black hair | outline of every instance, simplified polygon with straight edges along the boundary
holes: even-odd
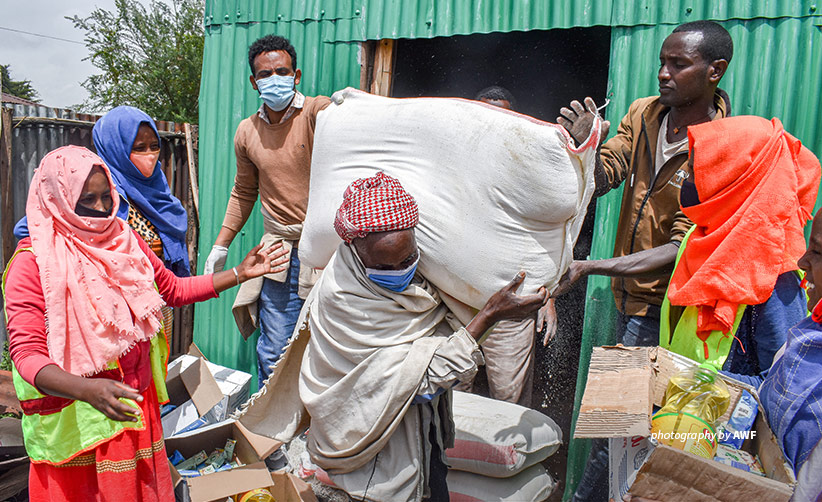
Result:
[[[703,37],[699,50],[702,57],[708,62],[723,59],[730,63],[733,55],[733,43],[730,34],[724,27],[713,21],[702,20],[682,24],[673,30],[673,33],[694,32],[702,33]]]
[[[253,42],[249,48],[248,54],[249,64],[253,75],[255,72],[254,61],[257,56],[263,53],[274,51],[284,51],[290,56],[292,64],[292,69],[296,71],[297,67],[297,55],[295,50],[289,40],[283,37],[274,35],[266,35]]]
[[[493,85],[478,92],[474,99],[477,100],[485,99],[490,100],[495,100],[499,101],[504,100],[508,101],[511,105],[512,109],[516,107],[514,98],[510,91],[500,86]]]

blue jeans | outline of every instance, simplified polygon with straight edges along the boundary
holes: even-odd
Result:
[[[592,445],[586,466],[573,498],[572,502],[603,502],[607,500],[608,486],[608,459],[609,455],[608,438],[597,438],[592,440]],[[617,343],[621,343],[626,346],[655,346],[659,344],[660,307],[650,306],[646,316],[627,315],[617,312],[618,318],[616,329]]]
[[[657,346],[659,343],[660,307],[649,305],[647,314],[645,316],[631,315],[627,315],[617,312],[618,320],[616,331],[617,342],[627,346]]]
[[[260,334],[257,344],[258,368],[258,384],[260,388],[271,372],[271,367],[278,361],[294,330],[304,301],[298,295],[299,263],[297,248],[291,252],[290,266],[285,282],[281,283],[265,278],[258,304]]]

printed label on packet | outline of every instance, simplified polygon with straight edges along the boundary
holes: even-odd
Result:
[[[193,469],[198,465],[202,463],[207,459],[206,451],[202,450],[196,454],[188,459],[185,460],[176,466],[178,471],[183,470]]]
[[[199,470],[200,475],[205,475],[209,474],[217,472],[216,471],[216,469],[211,465],[206,465],[206,466]]]
[[[232,460],[234,453],[234,449],[237,441],[231,438],[227,438],[224,448],[225,455],[225,459],[228,463]]]

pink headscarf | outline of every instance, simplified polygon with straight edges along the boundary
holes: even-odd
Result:
[[[83,147],[66,146],[46,154],[35,173],[29,192],[26,210],[33,250],[39,270],[46,308],[46,325],[49,355],[64,371],[83,376],[98,372],[117,359],[138,342],[152,338],[159,330],[161,323],[160,308],[165,304],[153,286],[154,271],[148,258],[139,247],[137,238],[123,220],[116,217],[119,199],[108,168],[98,156]],[[80,217],[74,210],[87,178],[95,165],[101,167],[107,176],[114,204],[110,216],[103,218]]]
[[[402,230],[415,227],[419,220],[418,206],[415,200],[402,186],[398,180],[387,175],[380,171],[375,176],[356,180],[349,185],[343,195],[343,202],[336,214],[334,226],[337,233],[347,244],[355,238],[363,237],[369,233]]]

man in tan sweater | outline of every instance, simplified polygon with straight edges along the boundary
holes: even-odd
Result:
[[[264,242],[270,243],[282,240],[292,248],[289,270],[285,273],[265,277],[254,310],[259,321],[260,335],[257,346],[259,378],[260,386],[270,373],[271,367],[279,358],[293,330],[303,303],[298,291],[301,282],[306,286],[308,274],[301,272],[296,249],[307,207],[312,146],[317,114],[331,103],[326,96],[307,97],[295,90],[302,73],[297,67],[297,55],[291,43],[283,37],[267,35],[254,42],[249,48],[250,84],[259,93],[263,103],[257,112],[239,124],[234,139],[237,170],[222,226],[205,264],[205,274],[223,269],[230,244],[247,221],[259,194],[264,221]]]

